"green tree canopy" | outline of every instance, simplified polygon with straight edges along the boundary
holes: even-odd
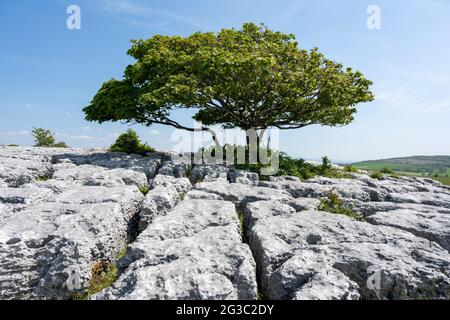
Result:
[[[146,125],[161,124],[192,131],[196,130],[175,121],[171,117],[173,110],[184,108],[197,109],[194,118],[205,126],[200,130],[209,130],[207,126],[220,125],[224,128],[263,129],[274,127],[281,129],[293,129],[315,124],[334,126],[349,124],[353,119],[356,104],[373,100],[373,96],[369,88],[372,83],[359,72],[327,59],[315,48],[309,51],[300,49],[294,35],[271,31],[265,26],[246,22],[241,30],[224,29],[217,33],[209,32],[204,33],[198,32],[186,37],[156,35],[147,40],[133,40],[128,54],[137,60],[127,67],[122,80],[112,79],[104,83],[89,105],[84,110],[87,120],[102,122],[122,120]]]

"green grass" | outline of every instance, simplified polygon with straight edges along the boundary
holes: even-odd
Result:
[[[442,184],[450,186],[450,177],[436,177],[432,178],[434,179],[442,183]]]
[[[51,178],[47,176],[37,176],[35,180],[39,182],[40,181],[45,182],[43,181],[47,181]]]
[[[244,234],[244,213],[242,211],[238,211],[237,213],[240,226],[241,233]]]
[[[371,173],[370,176],[373,179],[382,180],[383,178],[383,174],[379,171],[375,171]]]
[[[82,292],[76,294],[72,296],[72,300],[88,300],[90,296],[95,294],[112,285],[117,278],[118,269],[115,263],[109,264],[102,261],[97,261],[93,266],[91,270],[91,277],[88,284],[88,288]]]
[[[94,263],[91,269],[91,276],[88,285],[87,289],[72,296],[72,300],[88,300],[90,296],[102,291],[104,289],[111,286],[116,280],[118,275],[118,271],[117,267],[116,262],[110,263],[103,261],[98,261]],[[127,251],[128,247],[124,245],[124,248],[117,254],[116,261],[124,257]]]
[[[148,186],[142,186],[138,188],[140,189],[139,190],[144,196],[147,195],[147,194],[149,191],[150,190]]]
[[[352,207],[345,205],[343,201],[338,194],[331,190],[326,197],[321,199],[318,208],[319,211],[324,211],[335,214],[339,214],[347,216],[351,218],[359,221],[363,221],[363,218],[358,214],[352,210]]]
[[[434,176],[447,178],[450,177],[450,156],[416,156],[412,157],[398,158],[379,160],[359,162],[351,165],[364,170],[375,171],[391,171],[383,173],[389,173],[404,174],[416,176],[423,176],[434,177]]]
[[[355,167],[351,165],[347,165],[344,167],[344,171],[350,173],[359,173],[359,170]]]

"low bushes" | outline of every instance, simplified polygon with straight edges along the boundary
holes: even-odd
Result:
[[[322,157],[322,164],[318,165],[307,162],[303,159],[299,158],[294,158],[283,152],[276,151],[271,149],[260,146],[259,149],[267,154],[268,158],[275,154],[273,153],[278,153],[279,159],[279,169],[275,176],[294,176],[299,178],[305,180],[318,176],[323,176],[331,178],[353,178],[350,174],[334,167],[328,157]],[[227,145],[222,148],[223,158],[225,163],[227,152],[234,155],[233,163],[235,168],[241,170],[248,170],[259,174],[261,180],[267,180],[269,176],[264,176],[260,174],[260,169],[271,165],[265,165],[260,163],[252,164],[249,163],[249,146],[235,145]],[[198,151],[200,152],[208,153],[215,157],[215,147],[211,147],[207,149],[203,148]],[[245,154],[245,163],[241,164],[237,164],[239,150],[243,154]],[[228,151],[230,147],[233,151]]]
[[[142,144],[137,134],[134,130],[128,129],[127,131],[119,136],[113,145],[110,146],[109,151],[112,152],[121,152],[129,154],[137,154],[145,156],[147,153],[154,152],[155,149],[145,144]]]
[[[68,148],[68,147],[65,142],[56,142],[55,136],[53,132],[47,129],[41,128],[33,128],[31,133],[35,140],[35,147],[47,147],[64,148]]]
[[[343,201],[338,194],[333,191],[330,191],[326,198],[322,198],[319,203],[318,210],[327,212],[335,214],[339,214],[344,215],[359,221],[363,220],[361,216],[354,212],[350,206],[346,206]]]

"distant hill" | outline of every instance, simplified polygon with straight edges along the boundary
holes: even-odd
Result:
[[[450,178],[450,156],[439,156],[418,156],[394,158],[359,162],[351,164],[355,167],[368,170],[380,170],[384,168],[387,168],[399,173],[423,176]]]

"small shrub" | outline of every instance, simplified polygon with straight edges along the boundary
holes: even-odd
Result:
[[[350,173],[359,173],[359,170],[355,167],[351,165],[347,165],[344,167],[344,171]]]
[[[116,280],[118,275],[118,271],[117,266],[115,262],[111,263],[104,261],[97,261],[91,268],[90,278],[87,289],[72,296],[72,300],[87,300],[91,295],[95,294],[112,285]],[[117,254],[116,260],[122,259],[126,255],[128,248],[127,246],[124,246],[122,250]]]
[[[69,148],[65,142],[59,142],[54,144],[50,147],[59,148]]]
[[[385,167],[384,167],[378,171],[381,173],[386,174],[395,174],[395,173],[392,169]]]
[[[41,128],[33,128],[32,133],[33,138],[34,136],[35,142],[35,147],[47,147],[64,148],[68,148],[68,147],[65,142],[58,142],[56,143],[55,137],[53,132],[47,129]]]
[[[383,174],[381,172],[377,171],[373,172],[372,172],[370,176],[370,177],[374,179],[381,180],[383,179]]]
[[[258,290],[257,293],[257,300],[265,300],[265,297],[263,293]]]
[[[47,176],[38,176],[37,178],[36,176],[36,181],[40,181],[44,182],[49,180],[51,178]]]
[[[115,263],[111,264],[103,261],[98,261],[92,266],[91,271],[91,277],[89,281],[88,288],[84,291],[76,294],[71,298],[74,300],[87,300],[91,295],[95,294],[112,285],[117,278],[118,271]]]
[[[54,145],[55,144],[55,140],[54,133],[47,129],[41,128],[33,128],[31,133],[35,140],[35,146],[38,147],[50,147]]]
[[[113,145],[110,146],[109,151],[112,152],[121,152],[129,154],[137,154],[145,156],[147,153],[156,151],[155,149],[145,144],[142,144],[137,134],[134,130],[128,129],[127,131],[119,136]]]
[[[345,215],[356,220],[361,221],[363,220],[362,217],[352,210],[352,208],[345,206],[343,201],[337,193],[330,191],[326,198],[322,198],[319,203],[318,210],[323,211],[329,212],[335,214],[340,214]]]
[[[147,194],[149,191],[150,190],[148,186],[142,186],[138,188],[140,189],[139,190],[144,196],[147,195]]]

